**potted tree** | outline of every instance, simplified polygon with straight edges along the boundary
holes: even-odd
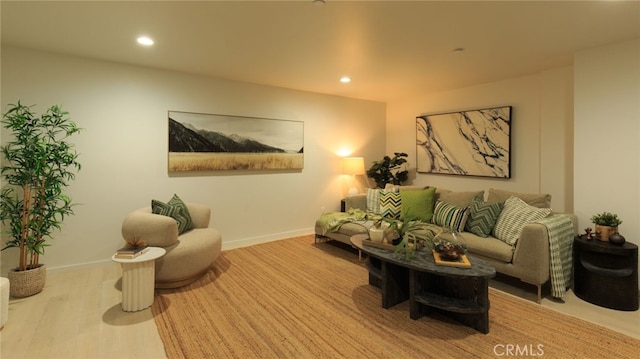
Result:
[[[603,213],[591,216],[591,220],[595,225],[596,238],[602,241],[608,241],[610,235],[618,232],[618,225],[622,223],[622,220],[618,218],[617,214],[615,214],[608,212],[603,212]]]
[[[9,105],[9,109],[3,116],[2,125],[11,133],[11,138],[0,147],[4,159],[0,171],[3,178],[3,188],[0,194],[0,218],[3,224],[9,224],[8,238],[2,250],[10,248],[18,248],[18,263],[16,268],[9,271],[10,289],[11,295],[15,297],[26,297],[40,292],[44,286],[46,278],[46,267],[39,260],[44,253],[47,238],[51,238],[54,230],[60,230],[62,222],[66,216],[73,214],[71,199],[62,191],[75,176],[73,169],[80,170],[80,165],[77,161],[78,154],[67,140],[71,136],[81,131],[56,104],[39,117],[30,109],[34,106],[25,106],[19,103]]]
[[[373,162],[372,167],[366,171],[367,176],[373,179],[379,188],[384,188],[388,182],[397,185],[399,185],[408,179],[408,171],[402,166],[407,162],[406,157],[409,156],[405,153],[401,153],[395,152],[393,158],[386,156],[381,160]]]

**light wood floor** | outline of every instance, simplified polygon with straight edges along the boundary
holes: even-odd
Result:
[[[117,263],[110,263],[99,266],[64,272],[49,273],[46,286],[42,293],[26,299],[14,299],[10,300],[8,321],[0,334],[0,358],[5,359],[39,358],[166,358],[163,345],[160,339],[150,309],[132,313],[124,313],[120,307],[121,296],[120,287],[121,270]],[[617,311],[599,307],[581,300],[569,292],[563,304],[547,299],[543,299],[542,306],[596,323],[640,340],[640,311],[631,312]],[[525,288],[500,281],[492,281],[491,286],[535,302],[536,296],[532,288]]]

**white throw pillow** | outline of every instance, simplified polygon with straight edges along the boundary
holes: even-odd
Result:
[[[505,201],[504,208],[497,220],[493,233],[495,237],[511,245],[515,244],[524,226],[528,223],[539,220],[547,216],[551,213],[551,209],[547,208],[539,208],[531,206],[527,204],[519,198],[511,196]]]
[[[367,208],[367,212],[376,214],[380,214],[381,213],[380,206],[380,189],[373,189],[369,188],[368,187],[366,196]]]

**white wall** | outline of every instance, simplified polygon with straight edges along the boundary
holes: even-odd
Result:
[[[403,151],[409,154],[409,161],[415,166],[416,147],[415,142],[415,118],[420,115],[503,106],[512,106],[511,179],[496,179],[481,177],[427,174],[418,173],[413,183],[435,186],[455,190],[485,190],[492,187],[508,190],[535,193],[550,193],[552,197],[552,208],[557,211],[572,211],[572,185],[571,181],[572,165],[572,132],[570,128],[572,120],[572,67],[562,67],[533,75],[439,93],[423,94],[387,104],[387,153]]]
[[[337,152],[349,147],[355,156],[364,156],[367,164],[383,156],[385,148],[385,104],[215,79],[51,54],[9,47],[2,47],[2,113],[9,104],[20,100],[25,104],[36,104],[38,113],[52,104],[61,104],[84,131],[74,140],[83,168],[68,190],[74,201],[81,204],[75,208],[76,215],[67,219],[47,250],[44,261],[50,269],[107,260],[122,243],[120,231],[122,219],[132,210],[149,205],[152,198],[166,201],[175,193],[185,200],[205,203],[212,208],[212,225],[220,230],[226,248],[310,233],[322,207],[337,211],[345,187]],[[216,172],[170,175],[167,171],[168,132],[167,114],[168,110],[249,116],[304,121],[305,143],[304,170],[297,172]],[[5,251],[2,256],[2,273],[16,264],[15,257]]]
[[[581,228],[594,225],[589,221],[592,215],[605,211],[617,213],[623,221],[619,228],[620,233],[630,242],[640,245],[640,161],[640,40],[635,40],[579,52],[575,56],[575,96],[574,145],[575,159],[574,186],[575,206]]]

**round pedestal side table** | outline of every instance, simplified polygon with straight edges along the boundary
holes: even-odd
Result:
[[[112,260],[121,264],[122,268],[122,307],[123,311],[131,312],[138,311],[148,308],[153,304],[154,296],[155,268],[155,259],[162,257],[165,253],[165,249],[157,247],[149,247],[147,252],[133,259],[127,259],[117,258],[113,254]]]

